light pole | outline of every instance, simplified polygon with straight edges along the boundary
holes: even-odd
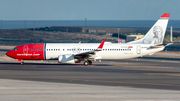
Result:
[[[68,22],[66,22],[66,30],[68,33]]]
[[[34,22],[34,32],[35,30],[35,20]]]
[[[1,31],[2,29],[2,19],[1,21]]]
[[[85,28],[87,25],[87,18],[85,18]]]
[[[172,33],[172,27],[171,25],[170,32],[170,42],[173,42],[172,39],[173,38]]]
[[[120,28],[117,28],[118,32],[118,42],[119,40],[119,32]]]
[[[26,21],[25,19],[24,23],[25,31],[26,29]]]

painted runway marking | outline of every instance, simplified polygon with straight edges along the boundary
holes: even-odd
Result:
[[[74,65],[77,66],[86,66],[84,65]],[[91,66],[98,66],[96,65],[88,65]]]
[[[162,83],[158,83],[158,84],[157,83],[156,84],[152,82],[128,82],[128,81],[102,81],[102,80],[82,80],[82,79],[76,79],[76,80],[74,80],[74,81],[85,81],[85,82],[104,82],[104,83],[118,83],[118,84],[126,84],[127,83],[129,84],[129,83],[132,83],[132,84],[140,84],[140,85],[144,85],[145,84],[145,85],[155,85],[155,86],[170,86],[170,87],[173,86],[174,87],[174,86],[177,86],[180,87],[180,85],[176,85],[176,84],[168,84],[168,83],[164,83],[162,84]],[[65,81],[66,79],[64,79]],[[73,81],[73,80],[72,81]]]
[[[176,76],[180,76],[180,73],[144,73],[142,74],[155,75],[163,75]]]
[[[140,65],[114,65],[112,66],[117,66],[128,67],[141,68],[176,68],[174,67],[170,67],[158,66],[152,66]]]

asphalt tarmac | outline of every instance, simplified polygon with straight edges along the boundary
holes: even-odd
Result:
[[[147,57],[143,57],[145,58],[140,58],[125,60],[107,61],[97,62],[93,62],[93,65],[89,66],[84,66],[83,63],[77,64],[67,64],[45,63],[35,63],[27,62],[26,61],[24,65],[22,65],[18,62],[9,62],[1,61],[0,64],[0,79],[23,80],[30,81],[53,82],[57,83],[80,84],[90,85],[111,86],[131,87],[135,88],[156,89],[169,90],[173,90],[180,91],[180,65],[179,58],[161,58]]]

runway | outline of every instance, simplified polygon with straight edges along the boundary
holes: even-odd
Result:
[[[180,61],[179,63],[180,57],[179,53],[169,53],[170,55],[166,53],[159,53],[152,56],[149,56],[126,60],[110,60],[99,62],[93,62],[93,65],[89,66],[84,66],[83,63],[75,64],[59,64],[51,62],[50,63],[42,61],[35,62],[33,61],[26,61],[24,65],[22,65],[18,62],[16,62],[12,59],[5,56],[6,49],[1,49],[0,52],[0,99],[6,101],[33,101],[31,100],[40,101],[158,101],[156,100],[165,101],[179,101],[180,99]]]
[[[104,61],[100,63],[98,62],[93,63],[93,65],[89,66],[85,66],[81,63],[82,64],[66,64],[44,63],[25,63],[25,65],[20,65],[20,63],[16,62],[0,62],[0,78],[2,79],[25,80],[30,81],[34,81],[53,82],[59,83],[82,84],[91,85],[114,86],[119,86],[128,87],[141,88],[156,89],[175,90],[179,91],[180,89],[180,69],[179,65],[180,65],[178,58],[177,60],[166,59],[162,60],[163,59],[158,59],[155,61],[150,61],[148,60],[153,60],[155,59],[147,58],[139,58],[135,59],[126,60],[110,61]]]

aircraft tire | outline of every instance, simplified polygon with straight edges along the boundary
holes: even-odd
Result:
[[[90,65],[89,64],[89,61],[85,61],[84,64],[86,66]]]
[[[24,65],[24,62],[21,62],[21,65]]]

